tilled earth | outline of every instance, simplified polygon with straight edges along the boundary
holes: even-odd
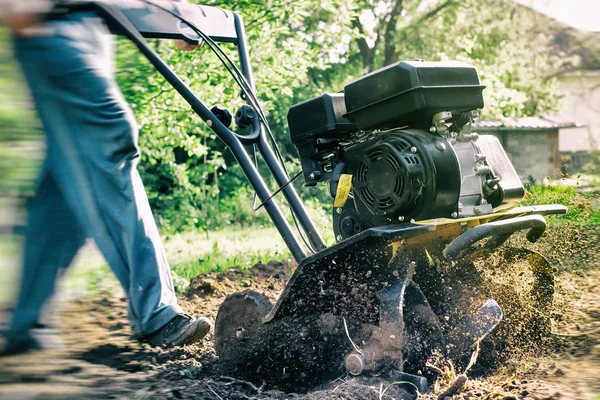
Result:
[[[0,359],[0,399],[93,399],[98,398],[137,399],[398,399],[410,397],[400,384],[375,377],[361,378],[343,376],[321,387],[308,390],[298,387],[298,393],[285,393],[277,388],[244,381],[221,374],[210,336],[202,345],[169,350],[151,348],[132,339],[126,316],[126,300],[117,296],[69,301],[61,305],[61,349]],[[552,336],[541,347],[508,349],[499,365],[482,373],[473,368],[465,385],[455,394],[455,398],[522,399],[599,399],[600,393],[600,274],[597,232],[567,225],[559,230],[551,230],[545,239],[533,247],[547,255],[557,267],[556,300]],[[214,319],[220,304],[226,296],[234,292],[250,288],[262,292],[274,302],[294,270],[294,263],[259,264],[248,270],[231,269],[223,273],[201,276],[192,281],[191,288],[181,299],[182,308],[194,315],[204,315]],[[425,398],[438,399],[454,381],[461,371],[455,371],[452,365],[443,362],[437,366],[444,373]],[[516,239],[511,245],[522,244]]]

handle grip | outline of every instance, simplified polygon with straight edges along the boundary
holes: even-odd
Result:
[[[486,246],[487,250],[493,250],[505,242],[515,232],[528,229],[527,238],[530,242],[535,242],[542,236],[546,229],[547,225],[543,216],[539,215],[527,215],[529,216],[518,217],[500,221],[496,221],[475,227],[464,233],[449,244],[443,251],[444,257],[451,260],[458,258],[466,249],[470,249],[469,254],[475,250],[472,245],[486,238],[491,237]]]

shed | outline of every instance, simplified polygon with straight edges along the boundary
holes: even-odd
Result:
[[[507,153],[522,181],[526,182],[533,180],[540,182],[546,177],[556,179],[561,177],[561,160],[559,146],[559,129],[577,127],[575,123],[554,121],[546,118],[532,117],[524,117],[522,118],[509,118],[498,120],[479,121],[475,123],[474,130],[481,134],[491,134],[497,137]]]

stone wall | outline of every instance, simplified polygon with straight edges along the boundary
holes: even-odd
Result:
[[[560,161],[558,129],[544,130],[512,130],[507,130],[480,132],[482,134],[492,134],[499,139],[508,155],[515,169],[523,182],[528,182],[531,175],[539,184],[545,178],[558,179],[561,177],[560,170]]]
[[[560,152],[569,152],[588,151],[600,148],[600,70],[591,70],[589,71],[575,71],[558,76],[561,91],[564,95],[559,116],[561,120],[577,123],[580,127],[560,130]]]

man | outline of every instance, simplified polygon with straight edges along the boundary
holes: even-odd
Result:
[[[29,206],[28,225],[25,242],[23,273],[20,292],[9,330],[5,335],[6,343],[3,354],[16,354],[44,346],[30,332],[39,323],[41,307],[52,294],[59,271],[69,265],[87,237],[93,238],[126,292],[129,300],[129,319],[136,337],[153,345],[178,346],[199,341],[211,330],[211,323],[207,318],[193,319],[182,311],[177,302],[166,257],[137,168],[139,156],[136,125],[132,113],[117,87],[111,69],[110,39],[101,20],[93,13],[74,13],[56,21],[42,22],[43,14],[52,8],[52,0],[0,0],[0,14],[14,36],[15,54],[25,74],[46,133],[47,151],[36,193]]]

